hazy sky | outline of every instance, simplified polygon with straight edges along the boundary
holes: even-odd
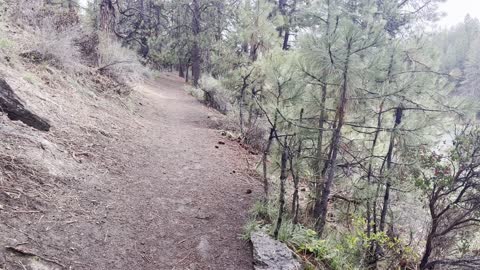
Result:
[[[447,27],[452,26],[458,23],[462,22],[466,15],[469,14],[473,17],[476,17],[480,19],[480,0],[447,0],[446,3],[441,4],[440,9],[442,12],[446,13],[446,17],[442,18],[438,24],[443,27]],[[80,0],[80,4],[84,5],[90,0]]]
[[[440,9],[443,12],[447,13],[446,17],[442,18],[442,20],[438,23],[442,26],[446,27],[454,25],[463,21],[466,15],[469,14],[473,17],[480,18],[480,0],[447,0],[446,3],[441,4]]]

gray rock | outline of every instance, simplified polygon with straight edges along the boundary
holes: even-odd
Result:
[[[275,240],[266,234],[262,232],[256,232],[251,235],[251,241],[253,245],[254,265],[254,270],[302,270],[303,268],[300,263],[296,260],[292,251],[284,244],[280,242]]]

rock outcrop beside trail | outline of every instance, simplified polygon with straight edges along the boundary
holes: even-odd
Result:
[[[271,237],[266,234],[262,232],[254,232],[251,237],[251,241],[253,245],[254,267],[255,270],[299,270],[303,269],[300,263],[296,260],[292,251],[284,244],[271,238]]]

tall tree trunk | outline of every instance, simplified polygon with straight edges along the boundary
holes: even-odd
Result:
[[[254,34],[253,33],[250,37],[250,59],[253,63],[254,62],[257,60],[258,56],[258,49],[260,45],[256,35]],[[258,16],[255,16],[254,24],[255,28],[258,28],[259,24],[259,20]],[[258,15],[260,12],[260,7],[259,0],[257,0],[256,6],[257,12]]]
[[[314,218],[319,219],[321,212],[321,195],[323,187],[324,174],[322,172],[326,164],[324,158],[323,150],[324,130],[324,124],[326,120],[326,107],[327,85],[323,84],[321,88],[322,93],[321,100],[321,109],[318,126],[319,130],[317,141],[316,157],[315,164],[315,174],[316,178],[315,189],[315,199],[316,197],[314,208],[313,210]],[[324,74],[324,82],[326,76]]]
[[[287,14],[286,9],[287,0],[278,0],[278,10],[279,10],[283,20],[287,20],[286,15]],[[279,38],[280,37],[283,37],[283,35],[287,27],[287,22],[284,22],[284,25],[281,26],[277,28]]]
[[[184,78],[185,78],[184,63],[183,65],[182,61],[179,61],[178,69],[179,73],[179,77]]]
[[[282,48],[283,50],[287,50],[289,49],[289,45],[290,31],[289,27],[287,25],[287,29],[285,29],[285,33],[284,34]]]
[[[269,156],[271,146],[273,142],[274,136],[274,132],[275,127],[270,128],[270,134],[267,143],[263,152],[262,160],[263,176],[264,192],[265,196],[265,200],[268,201],[269,193],[268,169],[267,165],[268,159],[268,154]]]
[[[288,171],[287,166],[289,158],[288,155],[289,150],[288,152],[287,138],[285,137],[281,159],[281,168],[280,183],[279,200],[279,204],[278,215],[276,225],[274,232],[274,235],[275,239],[278,239],[278,235],[281,227],[283,218],[285,203],[285,183],[287,179],[288,175]]]
[[[395,121],[394,126],[392,130],[388,151],[386,157],[386,167],[387,171],[391,171],[393,153],[395,142],[397,127],[401,124],[403,115],[403,110],[401,106],[396,108],[395,117]],[[387,176],[386,186],[384,196],[383,206],[380,218],[379,230],[382,232],[385,230],[386,218],[387,212],[389,205],[390,200],[391,178]]]
[[[379,107],[379,112],[377,118],[377,125],[376,129],[372,143],[372,146],[370,151],[370,155],[368,168],[367,175],[367,184],[370,186],[373,173],[373,163],[375,150],[378,139],[380,133],[382,120],[382,113],[384,101],[383,99]],[[367,203],[367,236],[369,236],[370,238],[371,232],[371,224],[372,220],[371,211],[371,200],[372,199],[368,198]]]
[[[397,128],[401,124],[403,115],[403,110],[401,105],[396,108],[394,120],[394,125],[391,133],[389,145],[388,150],[381,168],[379,173],[382,177],[385,173],[385,169],[390,172],[392,165],[392,161],[396,135]],[[391,181],[391,177],[387,176],[384,195],[383,200],[382,210],[380,216],[380,221],[378,227],[378,232],[385,232],[386,218],[390,202]],[[378,261],[378,259],[382,252],[382,248],[377,242],[376,245],[373,263],[376,264]]]
[[[250,102],[248,119],[247,122],[247,126],[251,129],[254,123],[254,122],[256,122],[258,115],[255,111],[254,109],[255,104],[254,102]],[[254,101],[257,93],[256,87],[252,87],[251,94],[251,100]],[[253,120],[255,119],[255,121]]]
[[[344,124],[345,116],[345,111],[347,103],[348,82],[350,61],[352,41],[350,38],[347,42],[346,58],[344,63],[343,78],[343,83],[336,115],[337,120],[336,127],[335,126],[331,144],[331,148],[332,154],[330,158],[330,163],[327,176],[324,183],[319,207],[320,209],[320,214],[315,225],[317,231],[320,236],[322,235],[326,224],[326,220],[328,209],[328,200],[331,192],[331,188],[334,180],[337,161],[337,157],[340,146],[341,138],[341,132]]]
[[[292,198],[292,210],[291,210],[293,217],[293,224],[297,224],[298,223],[299,201],[299,173],[298,166],[294,166],[295,160],[297,164],[300,156],[301,156],[302,152],[302,140],[301,135],[297,134],[298,143],[298,147],[296,152],[294,156],[292,155],[290,158],[290,168],[294,184],[294,192]],[[302,108],[300,112],[300,124],[302,123],[303,119],[304,109]]]
[[[285,10],[284,12],[286,17],[288,17],[284,19],[287,21],[285,26],[284,27],[283,31],[284,31],[283,41],[282,48],[283,50],[287,50],[290,48],[289,43],[292,21],[293,23],[293,15],[296,9],[297,1],[298,0],[294,0],[290,7],[290,10],[287,15]],[[283,9],[285,9],[286,4],[286,0],[279,0],[279,2],[284,1],[285,1],[285,3]]]
[[[242,81],[243,81],[242,85],[240,89],[240,96],[238,101],[239,103],[239,121],[241,134],[242,138],[245,137],[244,122],[244,108],[246,101],[245,102],[246,91],[250,84],[249,84],[248,80],[252,74],[254,70],[253,68],[249,73],[242,77]]]
[[[201,59],[200,50],[201,52],[199,41],[200,37],[199,36],[201,31],[200,26],[201,17],[199,0],[193,0],[192,17],[192,31],[193,35],[192,58],[192,75],[193,85],[198,88],[201,72]]]
[[[263,152],[262,160],[263,178],[264,186],[265,200],[268,201],[269,197],[269,191],[268,170],[268,155],[270,154],[270,150],[274,140],[276,132],[277,117],[277,112],[275,112],[273,125],[270,130],[270,134],[266,145]]]
[[[225,9],[225,6],[223,2],[220,2],[216,3],[216,22],[215,39],[217,42],[221,40],[222,39],[223,25],[222,25],[224,18],[222,17],[224,17],[223,13]]]
[[[315,169],[314,171],[316,176],[315,187],[315,202],[313,211],[313,215],[317,223],[321,217],[322,213],[322,198],[321,200],[322,193],[325,177],[326,172],[330,163],[331,158],[332,154],[332,148],[330,144],[329,152],[327,157],[325,157],[323,146],[324,136],[324,126],[326,121],[328,117],[326,107],[326,100],[327,96],[328,86],[326,82],[328,78],[329,72],[328,70],[324,70],[322,75],[321,98],[321,110],[319,120],[319,132],[317,142],[316,159]],[[326,31],[325,35],[327,38],[330,34],[330,26],[331,16],[330,5],[330,1],[327,1],[327,16]]]
[[[100,6],[100,29],[106,33],[111,33],[114,31],[115,23],[115,9],[113,5],[112,0],[102,0]]]
[[[247,85],[244,84],[241,89],[240,93],[239,104],[239,122],[242,139],[245,137],[245,133],[244,114],[245,98]]]
[[[383,107],[385,100],[382,101],[379,107],[379,112],[377,118],[377,125],[373,140],[372,145],[370,152],[370,157],[367,174],[367,183],[370,188],[372,182],[373,170],[373,163],[376,145],[377,145],[379,135],[381,130],[382,122],[382,115]],[[372,220],[372,200],[369,196],[366,203],[366,209],[367,231],[367,235],[369,239],[372,233],[372,225],[374,226],[373,233],[376,233],[376,223],[375,225],[376,219],[374,218]],[[370,245],[368,257],[367,267],[370,267],[376,263],[376,259],[374,255],[375,245],[375,241],[368,244]],[[376,205],[374,202],[373,207],[374,207],[373,212],[374,217],[377,215],[375,209]],[[374,200],[375,202],[376,198],[375,196]]]

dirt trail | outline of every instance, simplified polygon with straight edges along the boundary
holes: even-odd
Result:
[[[118,186],[114,180],[111,195],[107,204],[117,211],[110,211],[105,226],[110,230],[109,237],[110,244],[102,248],[110,259],[115,259],[114,263],[99,262],[103,269],[252,269],[251,250],[247,243],[238,239],[242,229],[253,195],[245,192],[256,184],[241,174],[245,166],[240,154],[243,150],[234,143],[228,142],[224,145],[218,145],[219,140],[225,141],[216,130],[209,129],[207,121],[208,110],[184,92],[182,83],[176,78],[166,77],[162,80],[141,86],[137,90],[143,94],[146,100],[140,124],[144,126],[146,133],[137,137],[144,149],[131,156],[132,165],[128,171],[128,179]]]
[[[252,269],[251,249],[248,243],[239,239],[249,209],[260,189],[257,182],[245,174],[247,152],[237,144],[222,137],[218,130],[210,129],[208,115],[216,114],[184,92],[182,82],[174,76],[165,76],[161,79],[137,87],[142,105],[136,117],[139,128],[133,132],[125,130],[127,138],[105,148],[111,155],[116,156],[115,163],[121,170],[106,173],[97,180],[80,184],[58,196],[75,197],[70,208],[32,214],[31,221],[16,222],[14,217],[7,225],[17,233],[10,238],[20,245],[24,242],[32,245],[36,253],[60,263],[43,262],[51,269],[62,266],[68,269],[158,269],[206,269],[233,270]],[[16,264],[16,258],[5,257],[6,261]],[[18,269],[23,269],[19,261]],[[219,140],[226,144],[218,144]]]

